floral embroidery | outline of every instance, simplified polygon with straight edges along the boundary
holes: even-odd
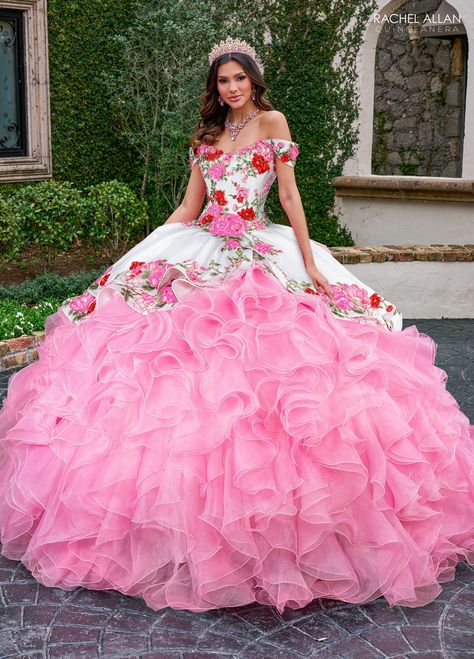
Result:
[[[191,168],[198,162],[207,186],[207,204],[195,222],[202,227],[210,222],[209,215],[215,216],[213,206],[218,204],[221,213],[229,213],[241,215],[244,219],[258,222],[257,227],[270,225],[270,221],[265,212],[264,207],[267,195],[276,176],[275,156],[290,166],[294,166],[299,152],[297,143],[270,138],[258,140],[231,153],[226,153],[212,145],[202,144],[195,149],[189,147],[189,164]],[[259,178],[258,185],[250,185],[251,180]],[[249,224],[248,229],[256,228]]]
[[[341,281],[332,282],[333,300],[321,289],[316,290],[310,280],[293,278],[285,273],[278,256],[282,251],[261,235],[271,223],[264,210],[265,201],[276,175],[276,158],[293,167],[299,154],[297,143],[279,139],[263,139],[243,147],[232,153],[227,153],[211,145],[201,144],[196,150],[189,148],[189,167],[198,162],[207,187],[207,203],[197,219],[182,222],[183,227],[193,227],[209,233],[215,238],[220,239],[222,258],[209,260],[205,265],[190,258],[177,262],[161,258],[151,261],[132,261],[126,270],[112,274],[112,265],[82,294],[63,303],[63,308],[72,320],[79,320],[95,311],[97,292],[104,287],[110,287],[118,291],[131,306],[142,314],[171,307],[178,302],[172,283],[176,278],[193,286],[218,286],[232,270],[257,260],[268,272],[277,277],[290,292],[318,295],[336,317],[356,319],[362,322],[372,322],[391,330],[399,311],[378,293]],[[321,248],[332,254],[327,246],[319,244]]]

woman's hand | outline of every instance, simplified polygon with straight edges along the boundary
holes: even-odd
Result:
[[[318,269],[315,264],[313,264],[306,267],[306,271],[310,276],[314,286],[317,289],[321,287],[324,291],[333,302],[334,299],[333,292],[331,287],[328,281],[322,274]]]

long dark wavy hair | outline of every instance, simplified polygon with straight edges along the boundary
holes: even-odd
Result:
[[[217,72],[219,66],[233,60],[239,62],[251,80],[255,89],[255,96],[254,103],[258,108],[266,111],[275,109],[265,95],[267,88],[265,81],[255,61],[249,56],[243,53],[234,52],[221,55],[214,60],[209,70],[206,83],[206,90],[200,97],[201,104],[200,119],[191,139],[191,147],[196,148],[203,143],[210,145],[215,144],[223,130],[229,106],[225,103],[222,107],[218,101],[219,94],[217,88]]]

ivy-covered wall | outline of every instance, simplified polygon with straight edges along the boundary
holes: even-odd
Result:
[[[135,155],[121,136],[116,113],[108,103],[107,93],[100,74],[115,62],[117,55],[117,46],[110,37],[120,32],[134,16],[136,0],[48,0],[48,20],[53,172],[55,178],[74,182],[81,186],[115,178],[132,184],[137,183],[138,164]]]

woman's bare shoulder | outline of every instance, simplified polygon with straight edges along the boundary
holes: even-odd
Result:
[[[286,116],[281,111],[275,110],[271,110],[266,112],[262,118],[263,124],[267,137],[270,138],[291,140],[291,136]]]

